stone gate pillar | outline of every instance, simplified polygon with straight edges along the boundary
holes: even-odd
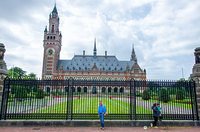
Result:
[[[199,118],[200,116],[200,47],[199,47],[197,48],[196,48],[194,53],[195,57],[195,63],[192,70],[192,74],[190,75],[193,80],[194,80],[196,84],[196,88],[197,102],[198,108]]]
[[[6,64],[4,60],[4,54],[6,50],[5,51],[5,47],[3,43],[0,43],[0,111],[1,109],[2,96],[3,90],[3,83],[5,78],[8,74],[8,72]]]

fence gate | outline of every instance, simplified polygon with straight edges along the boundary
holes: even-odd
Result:
[[[138,81],[139,80],[118,81],[104,80],[106,81],[98,80],[75,80],[71,79],[67,80],[47,80],[13,79],[6,78],[4,81],[4,85],[1,110],[0,115],[0,119],[6,120],[7,119],[25,119],[29,120],[34,119],[43,119],[76,120],[84,119],[85,120],[94,120],[98,119],[98,109],[99,101],[102,101],[106,108],[108,115],[104,118],[107,120],[152,120],[152,111],[151,106],[155,103],[160,103],[163,120],[198,120],[195,83],[191,81],[148,81],[144,80]]]

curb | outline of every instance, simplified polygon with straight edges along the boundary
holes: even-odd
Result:
[[[96,120],[89,120],[91,121],[85,120],[45,120],[39,121],[41,120],[1,120],[0,123],[0,127],[39,127],[43,126],[62,127],[99,127],[100,125],[100,121]],[[105,127],[140,127],[149,126],[152,121],[120,121],[114,120],[116,121],[105,121]],[[158,126],[161,127],[200,127],[200,122],[198,121],[161,121],[163,122],[158,122]]]

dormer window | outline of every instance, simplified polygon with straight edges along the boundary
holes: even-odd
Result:
[[[134,69],[134,73],[139,73],[139,69]]]

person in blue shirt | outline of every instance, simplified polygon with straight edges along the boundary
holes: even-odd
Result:
[[[100,118],[101,128],[102,129],[104,129],[104,114],[106,113],[106,109],[105,105],[102,104],[102,101],[100,101],[100,104],[98,108],[98,117]]]

